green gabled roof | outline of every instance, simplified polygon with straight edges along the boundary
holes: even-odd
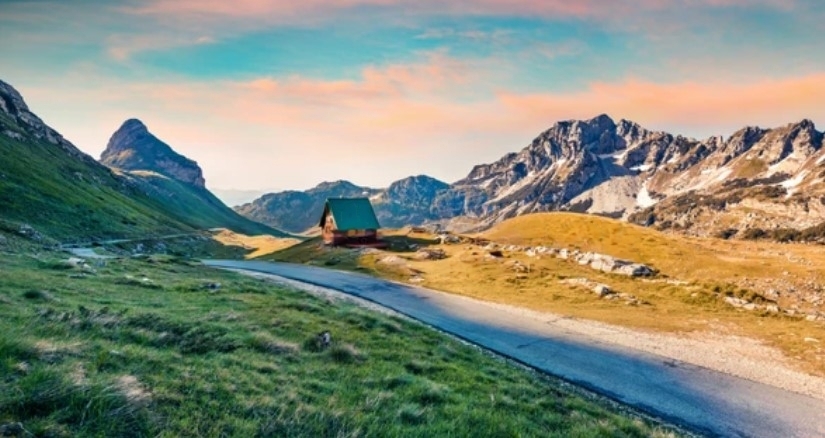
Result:
[[[343,231],[365,229],[379,229],[380,227],[372,206],[368,198],[330,198],[326,201],[324,213],[321,219],[321,226],[323,227],[326,215],[326,211],[331,211],[337,229]]]

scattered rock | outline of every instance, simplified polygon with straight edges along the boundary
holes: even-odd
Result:
[[[442,244],[452,244],[461,243],[461,238],[455,235],[449,234],[440,234],[442,235],[438,235],[439,242]]]
[[[529,266],[528,266],[517,260],[513,260],[515,261],[509,262],[509,266],[510,265],[512,270],[517,273],[528,273],[530,270]]]
[[[87,263],[84,259],[76,257],[71,257],[66,260],[66,263],[74,267],[82,267]]]
[[[441,249],[434,249],[424,248],[426,249],[421,249],[416,252],[413,257],[418,260],[438,260],[445,259],[447,256],[445,251]]]
[[[19,234],[29,239],[36,241],[40,241],[44,238],[40,233],[31,226],[27,224],[22,224],[18,229],[18,234]]]
[[[818,343],[820,342],[818,339],[809,337],[805,337],[807,338],[804,338],[804,342],[811,343]]]
[[[395,255],[390,255],[381,258],[377,260],[377,264],[378,263],[390,265],[400,265],[405,263],[405,260]]]
[[[419,275],[415,275],[411,277],[409,281],[412,283],[420,283],[424,281],[425,280],[423,276]]]
[[[746,300],[740,298],[727,296],[729,297],[724,297],[724,301],[730,305],[737,308],[740,308],[753,303],[750,303]]]
[[[613,294],[613,291],[606,285],[602,284],[598,284],[593,288],[593,292],[599,296],[600,297],[604,297]]]
[[[8,423],[0,425],[0,436],[14,437],[19,436],[23,436],[28,433],[20,421],[15,423]]]
[[[616,273],[633,277],[650,276],[654,275],[653,269],[645,265],[636,263],[634,263],[627,265],[621,266],[614,272]]]

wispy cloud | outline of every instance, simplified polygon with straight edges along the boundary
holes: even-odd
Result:
[[[216,39],[208,35],[192,36],[177,34],[114,34],[106,38],[105,45],[106,54],[116,61],[127,61],[135,54],[142,52],[158,50],[165,50],[182,47],[216,43]]]

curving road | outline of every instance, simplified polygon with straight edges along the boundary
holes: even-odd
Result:
[[[703,435],[733,437],[825,437],[825,402],[820,400],[689,364],[679,363],[649,353],[619,347],[567,333],[551,324],[531,318],[516,318],[483,302],[464,297],[386,281],[363,275],[302,265],[253,261],[211,260],[203,262],[212,267],[239,269],[271,274],[336,290],[374,302],[479,345]]]

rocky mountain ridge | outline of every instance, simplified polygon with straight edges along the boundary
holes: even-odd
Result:
[[[727,138],[717,137],[699,140],[648,130],[631,121],[623,120],[615,122],[605,114],[590,120],[559,122],[539,136],[519,153],[509,153],[496,162],[475,167],[467,177],[453,184],[449,190],[438,196],[433,207],[441,217],[468,216],[479,219],[481,228],[513,216],[540,211],[569,210],[636,220],[643,211],[644,224],[668,228],[674,227],[696,234],[710,234],[722,225],[744,230],[758,222],[764,226],[810,227],[825,219],[825,210],[818,198],[811,202],[813,195],[823,192],[823,134],[815,129],[813,122],[805,120],[774,129],[744,128]],[[697,203],[692,200],[698,196],[720,197],[725,205],[716,209],[714,214],[700,216]],[[749,216],[740,217],[745,209],[759,211]],[[732,199],[729,195],[734,187],[741,188]],[[804,214],[786,214],[798,210]]]
[[[8,83],[0,80],[0,114],[8,118],[8,123],[3,123],[2,134],[14,140],[23,141],[29,140],[46,142],[59,147],[70,155],[87,163],[96,163],[94,159],[82,152],[55,130],[48,126],[36,115],[31,111],[20,93]]]
[[[236,211],[252,219],[286,231],[299,233],[317,225],[326,199],[336,197],[369,197],[374,206],[378,220],[384,227],[398,227],[412,223],[422,223],[436,218],[431,213],[430,206],[436,195],[448,187],[448,184],[424,175],[410,177],[394,182],[386,190],[359,186],[347,181],[324,182],[306,191],[289,191],[267,194],[252,202],[236,207]]]
[[[205,187],[205,181],[202,170],[196,162],[177,153],[168,145],[149,132],[148,128],[139,119],[128,119],[122,125],[112,136],[101,156],[100,162],[109,167],[128,171],[143,170],[156,172],[182,182],[201,188]]]
[[[696,235],[743,235],[751,229],[803,229],[816,226],[825,220],[825,155],[822,132],[817,131],[813,122],[806,120],[771,129],[746,127],[726,138],[718,136],[700,140],[647,129],[629,120],[615,121],[606,114],[588,120],[569,120],[556,123],[519,152],[508,153],[496,162],[474,166],[466,177],[450,185],[422,180],[423,196],[406,196],[393,190],[395,183],[385,190],[358,188],[372,198],[377,211],[387,213],[382,224],[388,227],[429,222],[459,226],[459,231],[486,228],[509,217],[536,212],[562,210],[610,216],[664,229],[674,229]],[[287,204],[279,201],[282,195],[272,194],[241,207],[238,211],[265,222],[278,215]],[[330,193],[320,186],[312,191],[317,196]]]

